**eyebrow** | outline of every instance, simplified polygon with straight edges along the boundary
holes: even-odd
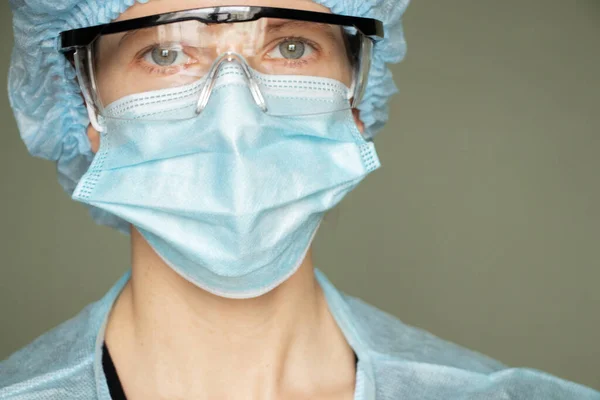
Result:
[[[308,32],[312,32],[316,29],[324,33],[327,37],[333,41],[337,41],[340,39],[332,30],[329,25],[320,23],[292,20],[284,20],[279,22],[271,22],[267,25],[266,29],[268,33],[276,33],[284,30],[287,28],[305,28]]]
[[[118,47],[120,47],[125,39],[129,37],[133,36],[141,31],[141,29],[134,29],[136,30],[127,31],[120,39],[118,43]]]
[[[303,21],[291,20],[281,20],[277,22],[271,22],[267,24],[266,29],[267,33],[271,34],[280,32],[292,28],[304,28],[309,32],[313,32],[316,30],[321,31],[329,39],[334,42],[338,41],[340,39],[332,30],[330,26],[326,24]],[[118,46],[119,48],[126,39],[134,36],[147,28],[141,28],[128,31],[119,39]],[[214,27],[219,27],[219,24],[215,24]],[[207,25],[207,29],[211,27],[211,25]]]

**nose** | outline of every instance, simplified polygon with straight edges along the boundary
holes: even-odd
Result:
[[[217,74],[223,66],[233,63],[237,63],[243,71],[247,84],[256,103],[263,112],[267,112],[268,110],[266,102],[258,84],[252,73],[248,64],[244,57],[232,51],[225,53],[218,57],[213,64],[207,75],[207,79],[199,97],[196,112],[198,115],[205,109],[207,105],[217,80]]]

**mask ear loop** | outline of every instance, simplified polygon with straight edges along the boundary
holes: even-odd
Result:
[[[258,84],[254,78],[249,66],[242,56],[233,52],[226,52],[216,60],[207,75],[207,80],[203,88],[198,101],[196,111],[198,115],[206,108],[216,82],[215,78],[222,65],[226,63],[237,62],[241,67],[243,71],[252,95],[256,103],[263,112],[268,112],[268,108],[266,102]]]
[[[94,129],[99,132],[104,132],[105,128],[99,123],[98,116],[89,88],[91,84],[93,90],[94,89],[93,82],[93,77],[89,76],[92,74],[91,55],[91,49],[87,48],[80,48],[75,51],[74,58],[77,79],[84,98],[90,122]]]

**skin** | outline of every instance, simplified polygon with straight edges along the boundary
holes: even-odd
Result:
[[[354,354],[332,316],[320,287],[314,278],[312,248],[307,254],[299,270],[291,278],[269,293],[255,299],[235,300],[215,296],[184,280],[162,261],[133,226],[131,230],[132,277],[118,298],[108,320],[106,340],[128,399],[242,399],[246,400],[297,399],[353,399],[356,375]],[[120,16],[119,20],[190,8],[232,4],[219,1],[181,0],[153,0],[146,4],[136,4]],[[258,1],[235,1],[235,5],[259,5],[329,12],[327,8],[307,0],[263,0]],[[97,152],[100,141],[99,134],[90,125],[88,135],[93,151]],[[363,126],[356,110],[353,115],[361,132]]]

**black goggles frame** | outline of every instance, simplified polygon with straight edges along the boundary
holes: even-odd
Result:
[[[198,8],[154,15],[89,27],[65,31],[60,34],[61,42],[59,50],[63,53],[69,53],[77,49],[89,46],[101,35],[118,33],[172,23],[192,20],[207,24],[213,24],[243,22],[255,21],[264,18],[275,18],[353,27],[372,40],[378,41],[384,38],[383,22],[374,19],[311,11],[282,8],[255,6],[220,6],[218,7]]]

